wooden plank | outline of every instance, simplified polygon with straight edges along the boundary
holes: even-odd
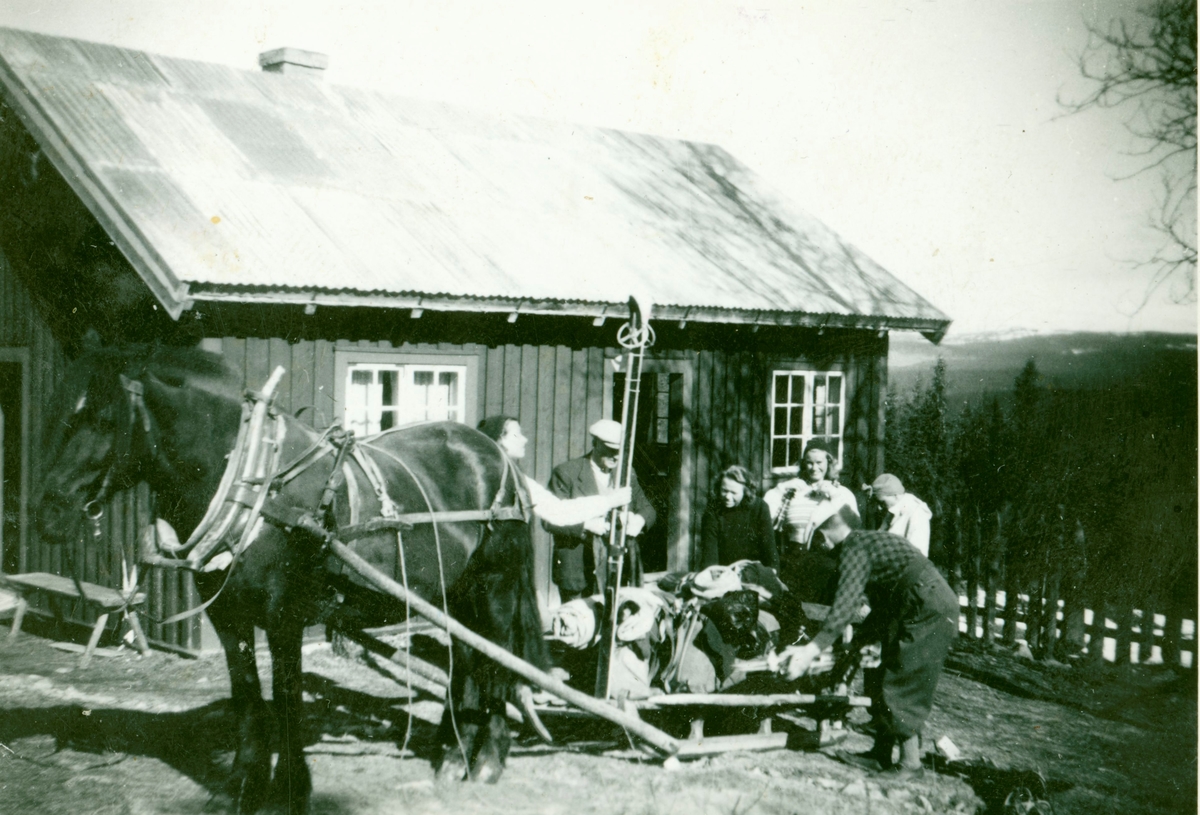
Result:
[[[179,591],[179,576],[177,572],[164,574],[164,586],[165,590],[164,609],[167,615],[173,615],[184,610]],[[180,645],[180,624],[177,622],[163,627],[163,638],[168,642],[175,645]]]
[[[595,422],[603,418],[612,418],[604,415],[605,395],[609,380],[606,375],[605,367],[607,363],[605,359],[603,349],[594,347],[587,350],[588,389],[586,418],[584,424],[585,429],[584,450],[585,454],[591,448],[591,440],[587,435],[586,428]]]
[[[786,732],[775,733],[706,737],[697,741],[687,740],[679,742],[679,749],[675,756],[679,759],[689,759],[720,754],[728,752],[784,749],[787,744],[788,736]]]
[[[888,372],[887,367],[889,338],[885,335],[873,358],[871,367],[872,379],[871,397],[874,405],[874,416],[871,425],[867,467],[867,473],[873,476],[884,471],[884,443],[886,431],[886,398],[888,383]]]
[[[314,343],[307,341],[302,341],[291,346],[290,390],[289,403],[292,412],[302,411],[299,416],[303,422],[314,427],[322,427],[316,415],[316,394],[315,367],[316,351]]]
[[[503,407],[501,412],[508,415],[514,416],[521,420],[521,369],[522,351],[520,347],[515,345],[506,345],[504,357],[503,398]],[[523,419],[522,426],[526,425]]]
[[[698,354],[697,375],[697,408],[693,425],[694,447],[696,462],[695,517],[702,517],[707,504],[710,477],[710,469],[715,472],[716,463],[712,461],[714,446],[712,431],[713,377],[713,361],[711,352],[701,350]]]
[[[548,483],[554,461],[554,449],[556,414],[556,382],[557,364],[555,347],[550,346],[542,346],[537,349],[536,419],[537,441],[533,472],[536,478],[544,484]]]
[[[334,344],[322,339],[314,341],[314,387],[313,402],[315,409],[314,425],[319,429],[323,429],[334,423],[341,422],[344,418],[335,402],[336,386],[336,374]]]
[[[75,581],[69,577],[50,573],[27,573],[23,574],[0,576],[0,581],[11,586],[18,591],[40,591],[73,599],[80,599]],[[125,602],[120,592],[112,588],[85,581],[81,581],[87,601],[101,608],[110,610],[120,608]],[[145,601],[146,597],[145,593],[139,593],[133,597],[133,604],[139,604]]]
[[[1172,667],[1181,664],[1182,618],[1178,604],[1174,604],[1166,610],[1161,643],[1162,660],[1164,665]]]
[[[574,408],[571,398],[573,379],[572,363],[573,355],[570,348],[558,345],[555,349],[555,366],[553,410],[554,415],[551,465],[554,466],[565,461],[571,457],[571,433]]]
[[[486,348],[483,380],[484,402],[484,418],[504,413],[504,366],[505,350],[503,346]]]
[[[588,353],[586,349],[572,349],[571,354],[571,402],[572,408],[570,412],[569,447],[566,458],[576,458],[585,455],[588,450],[587,445],[589,373]]]
[[[284,367],[285,372],[276,390],[276,399],[275,403],[283,412],[291,413],[293,409],[291,398],[291,383],[293,376],[292,346],[285,339],[277,337],[272,337],[267,340],[268,356],[267,363],[267,371],[268,375],[278,366]],[[254,387],[261,387],[265,380]]]
[[[184,621],[183,626],[186,631],[183,646],[197,650],[201,647],[202,625],[201,615],[197,614]],[[195,586],[194,577],[191,573],[185,573],[183,577],[186,608],[190,609],[198,606],[202,602],[198,591]]]
[[[1056,566],[1053,574],[1047,580],[1045,602],[1042,621],[1042,645],[1043,658],[1055,658],[1059,636],[1059,630],[1057,616],[1061,577]]]
[[[640,709],[657,709],[687,707],[749,707],[753,708],[774,707],[795,707],[817,703],[855,707],[870,707],[870,699],[864,696],[850,695],[822,695],[795,693],[773,694],[744,694],[724,693],[712,694],[690,693],[678,693],[655,696],[633,703]]]
[[[728,394],[725,388],[728,367],[725,354],[717,352],[709,352],[711,368],[711,398],[708,424],[711,442],[709,453],[709,477],[712,478],[729,463],[726,442],[725,423]]]
[[[539,460],[539,442],[541,422],[538,412],[539,358],[538,346],[525,345],[520,348],[521,364],[519,381],[519,418],[529,440],[525,461],[536,463],[533,469],[536,478],[537,470],[536,464]]]
[[[253,389],[260,389],[266,381],[271,370],[270,363],[270,344],[268,340],[253,338],[246,338],[245,373],[245,387]]]
[[[968,554],[965,566],[967,581],[967,606],[968,638],[974,641],[978,636],[978,593],[980,585],[980,564],[981,520],[978,508],[970,514],[970,526],[967,538],[968,542]]]
[[[1125,665],[1131,663],[1131,651],[1133,615],[1133,611],[1127,602],[1123,602],[1119,605],[1115,621],[1117,627],[1113,635],[1116,643],[1114,665]]]
[[[759,458],[759,449],[753,443],[757,435],[756,429],[761,423],[764,412],[759,396],[760,380],[752,354],[743,351],[740,355],[738,386],[738,450],[737,457],[739,462],[754,472]]]
[[[148,620],[147,635],[150,639],[164,641],[163,632],[163,626],[157,621],[166,618],[164,611],[165,590],[163,576],[163,569],[159,567],[150,567],[151,571],[148,584],[150,619]]]

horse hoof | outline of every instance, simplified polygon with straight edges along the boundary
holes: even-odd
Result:
[[[452,748],[447,748],[440,763],[435,771],[435,779],[439,782],[461,782],[467,779],[467,767],[460,754]]]
[[[493,784],[498,782],[503,772],[503,767],[494,761],[482,760],[477,762],[472,769],[471,780],[478,783],[482,783]]]

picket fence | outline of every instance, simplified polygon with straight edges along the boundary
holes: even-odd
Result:
[[[945,514],[936,536],[940,542],[941,568],[958,579],[961,613],[959,631],[969,639],[1015,647],[1022,641],[1036,659],[1088,658],[1122,664],[1157,664],[1194,669],[1196,665],[1197,609],[1195,598],[1181,598],[1165,588],[1159,597],[1117,603],[1114,598],[1085,594],[1089,542],[1082,525],[1077,522],[1072,530],[1063,516],[1053,539],[1040,542],[1044,562],[1039,576],[1009,572],[1004,558],[1014,543],[1003,512],[982,513],[976,508],[955,507]],[[1007,596],[1017,598],[1010,610]]]

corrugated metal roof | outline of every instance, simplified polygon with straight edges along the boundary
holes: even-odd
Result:
[[[255,72],[0,28],[0,79],[8,100],[102,223],[125,236],[117,242],[174,314],[191,298],[277,299],[507,308],[599,313],[603,304],[618,306],[635,290],[647,296],[659,311],[696,319],[807,322],[944,330],[948,317],[815,219],[780,196],[724,150],[716,146],[516,116],[480,114],[451,106],[289,76]]]

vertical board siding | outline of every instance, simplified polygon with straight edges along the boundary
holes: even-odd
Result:
[[[417,353],[438,350],[477,355],[478,418],[502,412],[519,418],[529,442],[523,468],[528,476],[546,484],[555,465],[589,451],[587,428],[611,406],[611,375],[605,355],[614,349],[592,346],[511,344],[484,347],[445,343],[395,344],[386,340],[323,339],[291,341],[278,337],[222,337],[222,354],[241,373],[246,387],[259,389],[277,364],[288,370],[278,392],[280,406],[292,412],[307,407],[303,420],[321,428],[337,420],[335,358],[336,349],[392,349]],[[774,367],[798,363],[818,370],[839,365],[844,372],[846,415],[843,419],[845,482],[852,490],[882,467],[887,341],[871,332],[846,332],[846,345],[807,358],[755,351],[712,349],[664,351],[663,355],[689,366],[691,389],[683,408],[689,421],[692,440],[690,459],[680,462],[679,482],[688,493],[690,516],[686,530],[689,550],[693,551],[713,475],[726,464],[739,463],[751,468],[769,487],[770,377]],[[64,366],[64,351],[40,316],[30,296],[0,258],[0,345],[30,349],[31,412],[28,421],[34,451],[40,448],[43,408]],[[120,587],[121,547],[135,553],[140,532],[153,519],[152,495],[145,488],[114,498],[102,530],[103,552],[77,543],[73,550],[87,580]],[[198,602],[190,575],[151,569],[143,578],[150,598],[147,634],[153,639],[183,648],[199,647],[199,618],[164,627],[155,622]],[[21,570],[67,571],[65,551],[40,544],[32,535],[21,549]],[[538,589],[544,594],[549,581],[550,537],[534,524]],[[38,456],[32,455],[27,473],[32,485],[40,475]]]

